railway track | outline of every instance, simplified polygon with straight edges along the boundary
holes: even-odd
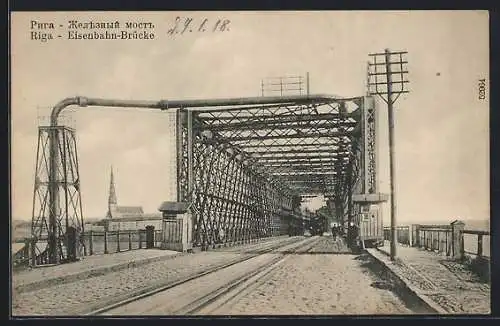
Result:
[[[200,315],[217,314],[218,309],[223,307],[227,309],[235,303],[241,298],[249,294],[272,277],[277,268],[291,257],[290,255],[283,255],[274,259],[270,262],[256,270],[246,276],[240,278],[221,288],[217,291],[187,306],[183,309],[178,311],[177,314],[182,315]],[[285,251],[284,254],[294,252],[305,253],[310,251],[317,243],[318,239],[314,240],[296,248]]]
[[[220,305],[221,300],[226,300],[236,297],[237,293],[242,293],[260,278],[270,274],[274,268],[285,261],[287,257],[284,253],[302,250],[311,250],[319,239],[315,237],[300,240],[294,239],[278,244],[272,244],[256,250],[255,252],[203,272],[131,297],[125,300],[92,311],[86,314],[87,316],[104,315],[164,314],[171,315],[183,315],[196,314],[210,306],[211,307],[215,304]]]

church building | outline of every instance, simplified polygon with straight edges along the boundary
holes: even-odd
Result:
[[[144,214],[143,208],[140,206],[118,206],[114,180],[113,167],[111,167],[110,184],[108,202],[108,211],[106,215],[107,220],[108,219],[135,218],[141,218]]]

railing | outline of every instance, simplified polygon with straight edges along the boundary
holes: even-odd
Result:
[[[30,254],[30,249],[29,242],[30,241],[26,240],[24,245],[19,251],[15,252],[13,256],[12,255],[13,268],[16,269],[21,267],[26,266],[29,264]]]
[[[412,237],[410,231],[410,227],[408,226],[398,226],[397,229],[397,239],[398,243],[410,246],[411,245]],[[390,227],[384,227],[384,240],[390,241],[392,239],[390,238],[391,232]]]
[[[160,248],[162,241],[162,230],[154,230],[154,238],[148,242],[147,230],[117,230],[115,231],[90,231],[86,232],[81,235],[81,240],[83,243],[82,254],[85,256],[100,254],[106,254],[148,248]]]
[[[470,255],[482,258],[490,258],[489,244],[490,240],[490,232],[486,231],[476,230],[463,230],[462,233],[463,241],[464,245],[462,247],[462,256]],[[485,239],[487,243],[485,246]]]
[[[459,259],[464,259],[467,255],[472,256],[489,259],[490,255],[489,246],[490,232],[484,231],[466,230],[465,226],[462,222],[456,221],[448,225],[427,225],[415,224],[408,226],[397,226],[397,237],[398,243],[412,246],[439,253]],[[384,227],[384,239],[390,241],[390,227]],[[485,246],[485,239],[487,243]]]
[[[453,238],[452,227],[449,225],[415,225],[415,229],[416,241],[413,246],[419,247],[432,251],[445,254],[447,256],[451,256],[453,253]]]
[[[12,259],[12,264],[13,270],[16,270],[24,268],[30,265],[37,265],[48,264],[49,259],[47,250],[40,252],[40,249],[36,247],[35,242],[29,238],[24,239],[24,246],[19,250],[13,254]]]
[[[77,253],[77,256],[86,256],[102,254],[108,254],[132,250],[152,248],[157,248],[161,247],[163,240],[163,235],[162,230],[144,230],[90,231],[80,234],[80,252]],[[40,252],[44,248],[38,248],[35,240],[27,238],[23,247],[12,256],[14,269],[26,267],[29,265],[34,266],[48,264],[48,255],[47,250]]]

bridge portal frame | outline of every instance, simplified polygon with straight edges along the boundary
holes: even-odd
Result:
[[[364,204],[352,200],[353,194],[372,194],[378,190],[377,157],[377,114],[375,104],[372,97],[361,97],[349,99],[331,98],[319,100],[313,97],[297,97],[290,102],[283,98],[283,103],[250,103],[246,106],[234,105],[212,108],[183,108],[177,113],[178,147],[178,200],[190,202],[193,213],[193,245],[206,249],[220,245],[228,245],[247,242],[263,236],[283,234],[287,228],[272,228],[273,222],[286,223],[297,209],[297,205],[290,205],[304,190],[311,187],[335,201],[338,215],[350,222],[354,214],[358,214]],[[320,144],[302,143],[299,151],[289,139],[305,139],[306,135],[286,133],[294,123],[316,124],[311,133],[317,140],[319,136],[337,140],[335,147],[330,143]],[[302,168],[315,171],[326,170],[338,176],[334,182],[326,183],[324,176],[293,173],[286,175],[287,168],[297,169]],[[335,110],[315,115],[293,113],[299,106],[311,110],[319,106],[335,104]],[[348,112],[346,105],[349,101],[357,103],[358,111]],[[293,114],[288,115],[277,112],[284,107]],[[285,143],[277,144],[275,139],[285,139]],[[267,131],[266,135],[257,132],[263,129]],[[305,157],[292,156],[306,153]],[[342,164],[342,160],[347,160],[348,164]],[[350,140],[342,141],[344,136]],[[272,143],[263,144],[271,139]],[[289,149],[282,149],[290,144]]]

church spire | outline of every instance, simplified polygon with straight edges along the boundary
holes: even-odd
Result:
[[[114,180],[113,167],[111,166],[110,180],[110,184],[108,202],[110,204],[117,204],[116,192],[115,187]]]
[[[113,167],[111,165],[110,182],[109,192],[108,201],[108,217],[111,217],[111,211],[112,205],[117,205],[117,200],[114,181]]]

